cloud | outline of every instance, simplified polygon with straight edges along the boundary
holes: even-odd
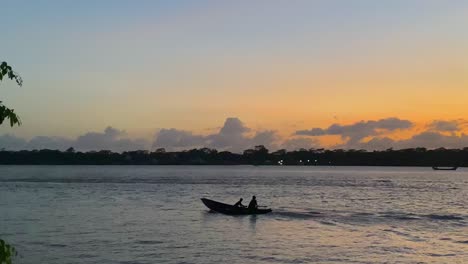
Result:
[[[189,131],[179,130],[173,128],[171,129],[161,129],[158,134],[154,143],[153,146],[154,147],[173,149],[183,149],[197,147],[202,147],[205,143],[206,140],[203,136],[193,135],[193,133]]]
[[[389,137],[390,132],[407,129],[413,127],[413,122],[397,118],[391,118],[362,121],[347,125],[339,124],[333,124],[326,128],[313,128],[309,130],[298,130],[291,137],[281,138],[275,130],[263,130],[257,131],[245,125],[239,118],[232,117],[226,119],[223,125],[218,130],[207,135],[197,134],[191,131],[181,130],[173,128],[160,130],[152,141],[141,139],[133,139],[128,136],[125,131],[110,127],[105,128],[102,132],[87,132],[74,139],[60,137],[38,136],[28,140],[9,134],[0,135],[0,149],[15,150],[52,149],[65,150],[71,146],[78,151],[103,150],[109,150],[118,152],[136,150],[147,150],[162,147],[170,151],[175,151],[206,147],[235,152],[239,152],[257,145],[263,145],[272,151],[283,148],[289,150],[296,150],[300,148],[330,148],[330,144],[326,146],[320,144],[316,136],[333,135],[341,136],[343,144],[331,146],[335,148],[378,150],[392,148],[396,149],[422,147],[431,148],[459,148],[468,147],[468,135],[462,133],[466,122],[460,119],[456,120],[435,120],[429,123],[423,131],[408,138],[396,140]]]
[[[241,120],[235,117],[230,117],[225,120],[224,124],[217,133],[206,135],[196,135],[189,131],[173,129],[162,129],[157,135],[153,145],[154,148],[164,147],[169,150],[180,150],[184,149],[205,147],[214,148],[220,150],[226,150],[238,152],[257,145],[263,145],[269,148],[274,148],[277,139],[276,132],[272,130],[256,131],[253,136],[246,135],[248,132],[252,132],[252,129],[247,127]]]
[[[90,132],[78,137],[74,143],[73,147],[78,150],[111,150],[120,152],[125,151],[133,150],[148,149],[149,144],[146,140],[142,139],[132,139],[126,138],[126,132],[121,130],[116,129],[111,127],[107,127],[103,133],[97,132]]]
[[[246,142],[250,139],[243,135],[247,132],[252,131],[244,125],[238,118],[231,117],[226,119],[224,124],[218,133],[210,135],[207,138],[208,141],[206,146],[223,149],[234,149],[240,146],[244,147],[250,143]]]
[[[26,144],[24,148],[27,149],[56,149],[63,150],[68,148],[74,144],[73,140],[68,139],[59,137],[38,136],[33,138]]]
[[[149,141],[142,139],[133,139],[127,138],[125,132],[108,126],[103,132],[89,132],[74,139],[68,139],[59,137],[37,136],[28,141],[8,134],[0,136],[0,149],[13,150],[53,149],[62,150],[72,147],[79,151],[102,150],[110,150],[120,152],[134,150],[149,149]]]
[[[256,133],[254,137],[251,140],[250,145],[252,146],[259,145],[263,145],[267,147],[268,148],[272,149],[276,148],[276,146],[275,142],[279,139],[276,133],[276,131],[272,130],[267,130],[265,131],[261,131]]]
[[[251,131],[251,129],[245,126],[243,122],[240,119],[233,117],[226,119],[224,124],[219,133],[220,134],[227,136],[232,136],[241,135],[244,133]]]
[[[429,123],[425,130],[406,139],[395,140],[383,135],[387,133],[399,130],[409,129],[413,126],[413,122],[396,118],[386,118],[386,119],[362,121],[349,125],[334,124],[325,129],[315,128],[308,130],[297,131],[296,134],[301,135],[317,136],[324,135],[337,135],[341,136],[345,143],[335,146],[336,148],[355,149],[380,150],[391,148],[398,149],[422,147],[431,148],[437,148],[441,147],[452,148],[458,148],[468,146],[468,138],[466,134],[457,135],[453,132],[461,131],[461,126],[465,123],[461,120],[435,120]],[[452,132],[450,136],[443,132]],[[370,138],[368,141],[364,140]]]
[[[426,131],[413,136],[409,139],[397,141],[394,142],[397,148],[413,148],[417,147],[436,148],[442,147],[449,148],[459,148],[468,147],[468,135],[463,134],[459,135],[444,135],[437,132]]]
[[[412,136],[408,139],[398,140],[394,140],[387,137],[383,137],[381,138],[377,137],[373,138],[367,142],[362,142],[355,144],[345,144],[344,147],[347,148],[363,149],[372,150],[382,150],[390,148],[397,149],[401,149],[423,147],[430,149],[441,148],[439,147],[450,148],[461,148],[468,147],[468,135],[464,134],[458,135],[453,134],[449,135],[445,135],[441,133],[437,132],[429,131],[425,131]]]
[[[430,130],[444,132],[455,132],[460,130],[463,123],[462,120],[452,120],[448,121],[442,120],[436,120],[432,122],[431,122],[428,126]]]
[[[320,147],[319,143],[316,139],[303,137],[297,137],[295,138],[287,139],[280,145],[282,149],[285,149],[290,151],[302,149],[301,148],[309,149],[315,147]]]
[[[404,120],[397,118],[393,117],[391,118],[382,119],[374,121],[375,120],[362,121],[349,125],[332,124],[332,125],[325,129],[319,128],[313,128],[309,130],[300,130],[295,132],[295,135],[308,136],[338,135],[348,142],[353,143],[359,142],[363,139],[370,136],[374,136],[393,131],[401,129],[407,129],[412,127],[413,123],[408,120]]]
[[[391,148],[395,148],[396,150],[395,142],[393,139],[386,137],[375,137],[373,138],[367,142],[360,142],[352,144],[348,143],[341,146],[340,145],[341,148],[350,149],[357,149],[378,150],[383,150]]]
[[[294,133],[297,135],[314,136],[320,136],[325,135],[331,132],[326,130],[329,130],[327,129],[317,128],[313,128],[309,130],[299,130]],[[333,130],[333,126],[337,126],[335,125],[333,125],[328,128]]]
[[[468,147],[468,135],[461,133],[462,128],[467,122],[459,118],[458,120],[435,120],[429,123],[425,130],[406,139],[396,140],[386,137],[375,137],[367,142],[360,142],[356,144],[349,142],[345,147],[352,148],[358,148],[372,150],[378,150],[391,148],[398,149],[424,147],[430,149],[438,148],[442,147],[447,148],[461,148]]]
[[[225,120],[224,124],[217,133],[213,133],[208,135],[197,135],[190,131],[174,129],[161,129],[157,135],[152,145],[153,148],[163,147],[169,150],[184,150],[192,148],[197,148],[206,147],[239,152],[257,145],[265,145],[268,149],[273,149],[277,148],[275,142],[279,139],[275,130],[254,131],[237,118],[233,117]],[[57,137],[40,136],[33,138],[29,141],[9,134],[0,136],[0,149],[15,150],[50,149],[66,150],[70,147],[74,147],[77,151],[106,150],[110,150],[120,152],[133,150],[150,149],[151,143],[144,139],[130,139],[124,131],[112,127],[108,127],[102,132],[88,132],[73,139]]]
[[[5,134],[0,136],[0,149],[11,150],[18,150],[25,149],[25,147],[27,143],[27,141],[23,139],[10,134]]]

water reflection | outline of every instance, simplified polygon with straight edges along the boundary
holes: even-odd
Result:
[[[252,215],[249,217],[249,221],[250,225],[249,225],[251,230],[254,232],[256,231],[257,215]]]

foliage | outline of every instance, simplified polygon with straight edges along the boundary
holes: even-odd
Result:
[[[11,264],[12,262],[13,257],[17,255],[17,252],[14,247],[5,242],[4,240],[0,239],[0,264]]]
[[[6,62],[2,62],[0,65],[0,81],[2,81],[5,76],[10,79],[13,80],[15,80],[19,86],[22,86],[23,81],[22,80],[22,79],[18,74],[13,71],[12,67],[7,64]]]
[[[10,123],[10,126],[19,125],[21,125],[21,121],[17,114],[14,111],[14,109],[11,109],[2,104],[2,101],[0,101],[0,125],[6,120],[4,119],[9,119]],[[18,85],[22,86],[23,82],[21,77],[16,73],[13,71],[12,67],[7,64],[6,62],[2,62],[0,65],[0,80],[1,82],[4,78],[8,78],[12,80],[15,80]]]
[[[8,108],[2,104],[2,101],[0,101],[0,126],[4,121],[5,119],[9,119],[10,123],[10,125],[12,128],[15,124],[20,125],[21,125],[21,121],[19,117],[15,112],[14,114],[14,110]]]

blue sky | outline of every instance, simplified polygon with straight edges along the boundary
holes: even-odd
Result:
[[[420,127],[435,120],[454,120],[466,117],[467,84],[468,34],[464,26],[468,24],[468,1],[357,1],[1,1],[0,14],[7,23],[0,36],[2,51],[0,59],[9,62],[22,76],[25,82],[24,87],[16,88],[13,83],[3,82],[0,87],[1,97],[5,104],[16,109],[23,121],[23,126],[16,128],[1,127],[0,134],[10,134],[28,139],[37,136],[77,137],[91,131],[101,131],[108,126],[127,131],[128,136],[150,138],[162,128],[174,128],[204,134],[217,130],[227,117],[237,117],[256,130],[275,130],[283,137],[290,137],[296,130],[327,126],[334,122],[350,124],[363,120],[375,120],[392,117],[410,119]]]

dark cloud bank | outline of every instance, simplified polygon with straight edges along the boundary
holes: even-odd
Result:
[[[218,133],[212,134],[205,136],[192,134],[193,132],[174,129],[162,129],[157,136],[153,145],[154,148],[159,147],[175,150],[180,150],[192,148],[203,147],[215,148],[216,149],[234,151],[241,151],[256,145],[263,145],[269,148],[275,148],[275,142],[277,139],[276,132],[271,130],[261,131],[254,132],[243,124],[238,118],[227,118],[223,126]],[[250,132],[253,132],[253,135],[246,135]]]
[[[319,128],[313,128],[309,130],[302,130],[296,131],[296,135],[316,136],[329,135],[338,135],[345,139],[350,143],[354,143],[359,142],[363,139],[369,136],[374,136],[378,135],[382,133],[389,132],[401,129],[407,129],[412,127],[413,123],[408,120],[403,120],[396,118],[389,118],[385,119],[381,119],[376,121],[371,120],[369,121],[361,121],[350,125],[346,125],[334,124],[325,129]]]
[[[379,150],[390,148],[398,149],[419,147],[434,148],[442,147],[451,148],[462,148],[468,146],[468,136],[461,132],[466,122],[462,120],[436,120],[428,124],[425,130],[407,139],[401,140],[394,140],[386,136],[389,133],[407,130],[414,127],[414,122],[393,117],[385,119],[361,121],[351,124],[333,124],[325,129],[317,127],[306,130],[299,130],[286,139],[280,138],[275,130],[255,131],[247,126],[237,118],[227,118],[224,124],[217,133],[206,135],[199,135],[189,131],[174,129],[161,129],[152,141],[144,139],[130,139],[125,132],[108,126],[103,132],[89,132],[74,139],[55,137],[40,136],[27,140],[8,134],[0,136],[0,149],[13,150],[54,149],[65,150],[70,147],[80,151],[103,150],[110,150],[119,152],[134,150],[152,150],[158,148],[165,148],[169,150],[181,150],[205,147],[238,152],[257,145],[263,145],[272,150],[284,148],[290,150],[304,148],[321,147],[318,140],[320,136],[332,135],[341,137],[344,143],[331,148]]]
[[[414,135],[410,139],[394,140],[385,136],[388,133],[407,130],[413,128],[414,122],[393,117],[377,120],[361,121],[353,124],[347,125],[334,124],[325,129],[319,128],[313,128],[309,130],[302,130],[296,131],[295,135],[303,135],[313,137],[325,135],[335,135],[340,136],[345,143],[335,147],[348,149],[352,148],[356,149],[379,150],[391,148],[398,149],[421,147],[432,148],[437,148],[441,147],[450,148],[462,148],[468,146],[468,135],[461,132],[463,126],[466,122],[463,120],[436,120],[427,125],[426,130]],[[371,137],[370,141],[364,139]]]
[[[132,139],[126,138],[126,133],[111,127],[107,127],[103,132],[89,132],[74,139],[70,139],[59,137],[51,137],[41,136],[35,137],[28,141],[11,135],[6,135],[0,136],[0,149],[13,150],[53,149],[65,150],[71,147],[81,151],[102,150],[111,150],[120,152],[129,150],[148,149],[149,141],[142,139]]]

